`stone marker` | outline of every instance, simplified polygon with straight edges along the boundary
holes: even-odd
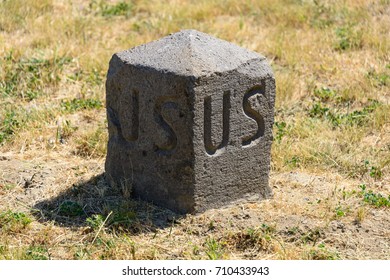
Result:
[[[271,68],[263,56],[230,43],[194,30],[184,30],[156,41],[114,54],[110,62],[106,85],[106,93],[109,139],[105,170],[109,184],[127,190],[131,189],[132,195],[182,213],[194,213],[240,201],[256,201],[272,196],[268,185],[275,93],[275,82]]]

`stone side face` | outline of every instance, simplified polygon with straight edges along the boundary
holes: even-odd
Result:
[[[252,61],[250,65],[245,65],[237,71],[232,71],[221,76],[218,75],[201,79],[200,85],[194,89],[196,98],[194,123],[200,125],[195,125],[194,138],[195,160],[195,210],[200,212],[210,207],[220,207],[234,201],[256,201],[271,197],[271,191],[268,184],[270,165],[270,152],[272,140],[273,112],[275,97],[275,82],[270,68],[262,61]],[[252,68],[257,69],[254,73]]]
[[[270,197],[271,193],[268,183],[272,137],[273,114],[275,95],[275,84],[272,72],[264,57],[203,33],[191,30],[186,30],[163,38],[157,41],[115,54],[111,60],[106,83],[106,93],[109,139],[106,163],[106,177],[110,185],[126,190],[131,190],[132,195],[168,208],[181,213],[198,212],[222,206],[238,200],[249,201]]]
[[[185,78],[172,75],[162,75],[156,71],[150,70],[141,70],[125,64],[115,75],[108,77],[106,85],[107,95],[106,101],[109,132],[109,139],[106,163],[106,176],[110,184],[130,190],[133,195],[180,212],[189,211],[193,208],[193,165],[194,161],[192,139],[192,113],[188,105],[189,89]]]

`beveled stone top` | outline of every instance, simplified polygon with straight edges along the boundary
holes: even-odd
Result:
[[[182,30],[182,31],[169,35],[158,40],[117,53],[113,57],[113,61],[119,59],[122,63],[145,68],[151,68],[159,71],[172,73],[177,75],[198,77],[203,76],[207,76],[216,73],[226,72],[235,69],[251,60],[264,60],[265,58],[257,53],[220,39],[218,39],[207,34],[194,30]]]

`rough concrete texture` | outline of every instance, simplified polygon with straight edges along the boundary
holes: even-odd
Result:
[[[275,81],[270,67],[263,56],[230,43],[194,30],[184,30],[156,41],[114,54],[110,62],[106,85],[106,93],[109,139],[106,163],[106,177],[110,185],[122,188],[127,193],[181,213],[194,213],[240,201],[255,201],[272,196],[268,185],[275,93]]]

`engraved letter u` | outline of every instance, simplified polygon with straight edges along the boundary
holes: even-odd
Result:
[[[211,96],[205,98],[204,101],[204,143],[206,152],[210,155],[214,155],[218,151],[227,146],[229,139],[229,129],[230,107],[230,92],[224,92],[223,98],[222,119],[222,139],[219,144],[214,144],[212,140],[212,126],[211,121],[212,111]]]

